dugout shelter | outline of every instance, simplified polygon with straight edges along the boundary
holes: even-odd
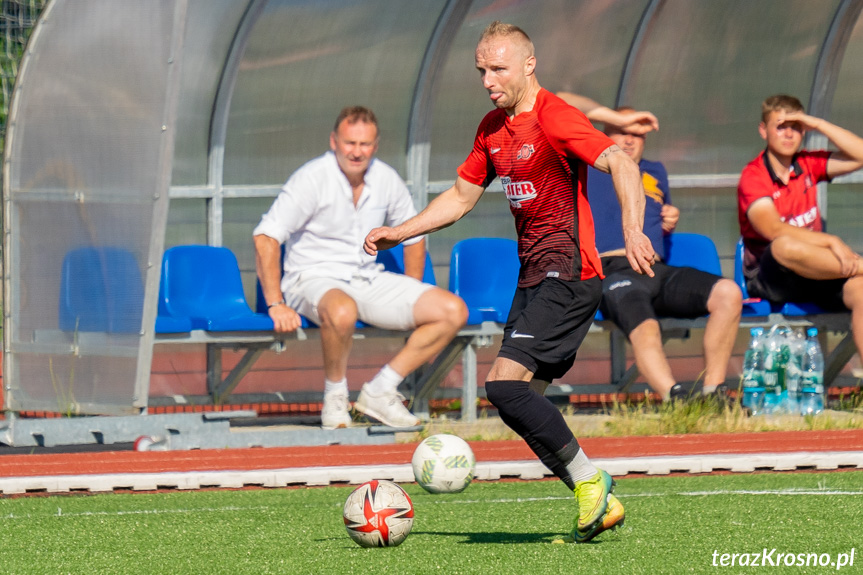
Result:
[[[650,136],[647,156],[663,162],[671,175],[672,197],[682,211],[680,230],[710,235],[718,247],[726,277],[731,277],[737,235],[735,186],[740,169],[762,148],[756,130],[762,98],[780,92],[798,95],[811,113],[862,133],[863,27],[862,0],[525,0],[427,0],[419,3],[394,0],[53,0],[46,3],[22,59],[8,119],[3,171],[4,377],[5,408],[12,412],[36,410],[75,414],[130,415],[144,411],[148,404],[162,253],[175,245],[202,244],[227,247],[237,256],[250,302],[255,297],[254,255],[250,232],[292,171],[325,150],[334,117],[344,105],[363,104],[375,109],[382,127],[379,157],[396,168],[408,183],[418,209],[452,184],[456,168],[468,154],[477,124],[490,107],[473,66],[473,51],[480,31],[494,19],[512,22],[529,32],[537,48],[539,81],[546,89],[579,92],[607,105],[625,104],[657,113],[662,130]],[[446,285],[451,247],[470,236],[514,237],[510,214],[496,181],[468,219],[430,237],[429,246],[439,284]],[[96,330],[63,311],[75,307],[75,295],[62,293],[62,270],[77,264],[100,275],[87,290],[123,291],[127,306],[107,310]],[[852,174],[832,184],[827,212],[831,230],[862,249],[860,174]],[[131,292],[111,278],[138,275],[141,289]],[[809,147],[826,145],[813,135]]]

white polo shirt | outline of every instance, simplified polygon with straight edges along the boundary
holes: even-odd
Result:
[[[339,167],[334,152],[329,152],[304,164],[290,177],[268,211],[254,230],[253,235],[265,235],[285,244],[284,271],[281,287],[284,293],[301,277],[327,277],[348,281],[357,275],[370,277],[381,270],[375,258],[367,254],[362,247],[366,236],[371,229],[385,225],[396,226],[417,214],[408,189],[396,171],[385,163],[375,158],[371,162],[365,176],[365,183],[358,205],[354,206],[352,189],[346,177]],[[410,244],[420,241],[419,236],[403,243]]]

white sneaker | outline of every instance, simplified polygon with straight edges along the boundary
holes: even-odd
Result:
[[[356,410],[378,420],[385,425],[396,428],[411,427],[418,425],[421,421],[404,406],[405,397],[397,392],[387,393],[380,395],[373,395],[366,390],[368,386],[364,385],[354,406]]]
[[[352,424],[352,419],[350,413],[350,405],[348,395],[341,393],[335,392],[324,395],[323,404],[321,415],[322,427],[325,429],[333,429],[350,427]]]

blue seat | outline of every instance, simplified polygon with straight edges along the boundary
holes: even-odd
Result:
[[[388,250],[379,251],[377,255],[377,262],[383,265],[385,270],[394,273],[404,274],[404,246],[400,244]],[[430,255],[427,250],[423,279],[422,277],[422,281],[432,285],[436,285],[436,280]]]
[[[665,248],[665,261],[668,265],[680,267],[687,266],[720,276],[722,276],[721,264],[716,247],[712,239],[702,234],[677,232],[665,236],[664,240]]]
[[[67,253],[62,264],[59,305],[59,328],[64,331],[127,333],[140,333],[141,329],[144,295],[144,288],[140,269],[134,255],[126,249],[110,247],[84,247],[75,249]]]
[[[486,321],[506,323],[517,284],[520,266],[516,241],[504,238],[467,238],[456,243],[451,252],[449,284],[449,290],[463,299],[467,305],[469,312],[468,325],[476,325]]]
[[[188,317],[176,317],[171,315],[165,303],[164,282],[164,264],[161,272],[158,299],[158,307],[157,316],[155,324],[155,333],[162,334],[187,333],[192,330],[192,320]]]
[[[746,282],[743,272],[743,257],[744,249],[742,237],[737,242],[735,249],[734,278],[735,282],[741,289],[744,301],[742,311],[742,316],[764,316],[768,315],[772,312],[780,312],[786,306],[772,304],[768,301],[757,298],[752,298],[748,293]],[[800,313],[793,313],[789,315],[805,315]],[[796,303],[791,305],[796,307]]]
[[[162,264],[160,316],[164,318],[188,318],[191,322],[192,328],[218,332],[235,331],[272,331],[274,327],[269,315],[256,313],[250,308],[245,297],[239,268],[234,254],[228,248],[198,245],[175,246],[164,253]]]
[[[192,328],[192,321],[188,318],[179,318],[162,315],[158,315],[155,324],[155,333],[159,334],[188,333]]]

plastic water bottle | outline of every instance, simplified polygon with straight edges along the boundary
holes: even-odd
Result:
[[[823,412],[825,402],[823,381],[824,365],[824,357],[817,336],[818,332],[816,327],[809,327],[807,331],[807,335],[801,365],[802,372],[801,377],[801,394],[799,406],[801,415],[813,415]]]
[[[764,374],[764,386],[765,390],[764,413],[778,413],[782,411],[787,399],[786,382],[786,369],[791,356],[788,335],[791,329],[786,326],[774,325],[766,336]]]
[[[764,346],[763,327],[753,327],[750,331],[751,336],[748,348],[744,355],[743,368],[743,391],[742,406],[750,411],[750,415],[757,415],[763,412],[764,400],[764,356],[765,350]]]
[[[789,357],[785,372],[785,377],[786,397],[781,411],[796,415],[799,411],[800,391],[802,377],[802,373],[803,359],[806,346],[806,337],[801,329],[798,328],[786,333],[786,342],[789,348]]]

